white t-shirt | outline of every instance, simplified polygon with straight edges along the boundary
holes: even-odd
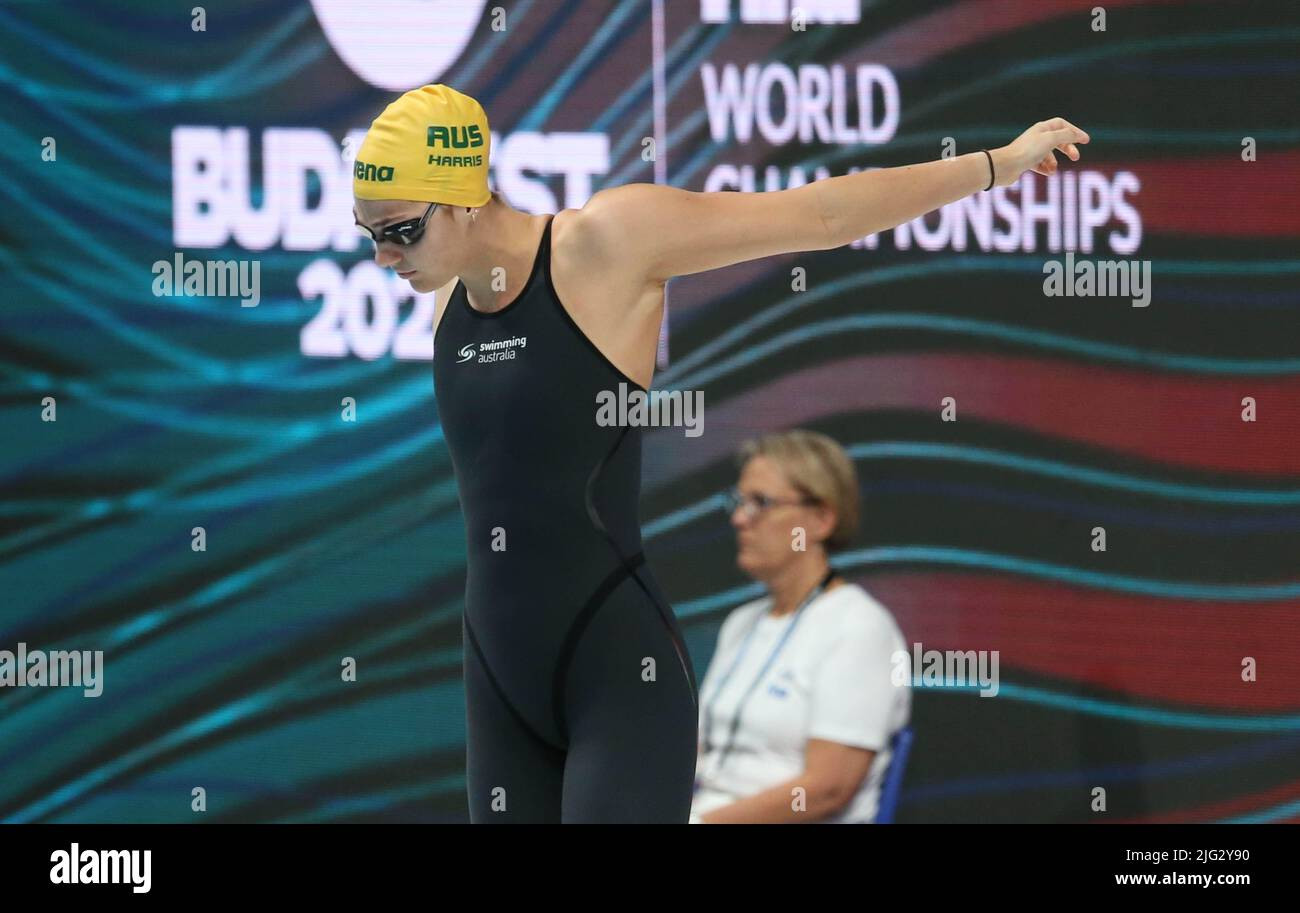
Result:
[[[771,616],[771,597],[762,598],[733,609],[720,628],[717,647],[701,684],[700,743],[692,813],[701,814],[797,776],[804,768],[806,742],[813,737],[876,751],[860,790],[838,814],[821,820],[825,823],[869,823],[875,818],[882,780],[891,758],[890,742],[894,733],[908,725],[911,700],[910,687],[893,685],[891,661],[897,650],[907,653],[902,634],[889,611],[857,584],[846,583],[825,592],[807,606],[773,662],[768,663],[795,615]],[[748,691],[734,741],[724,760],[720,757],[740,704]],[[710,750],[704,751],[706,726],[711,727]],[[767,672],[755,687],[755,679],[766,664]],[[910,663],[903,681],[911,682]],[[745,639],[749,641],[736,665]]]

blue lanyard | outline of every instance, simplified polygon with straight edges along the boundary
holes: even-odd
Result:
[[[804,609],[818,597],[835,575],[835,571],[831,569],[795,609],[793,616],[774,649],[752,684],[743,696],[734,716],[728,736],[713,770],[719,769],[733,747],[743,708],[757,686],[763,679],[793,631],[801,616]],[[710,751],[711,719],[710,704],[717,699],[744,657],[750,642],[765,613],[760,611],[744,640],[736,658],[713,692],[712,700],[705,702],[703,707],[704,725],[704,749],[706,753]]]

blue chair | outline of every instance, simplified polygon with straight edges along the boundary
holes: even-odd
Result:
[[[892,752],[889,766],[882,783],[877,813],[873,823],[882,824],[894,823],[894,818],[901,792],[902,783],[908,758],[914,737],[913,729],[910,725],[896,732],[891,742]]]

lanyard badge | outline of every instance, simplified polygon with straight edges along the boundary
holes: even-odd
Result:
[[[795,609],[793,616],[777,643],[776,647],[763,665],[758,675],[743,696],[734,716],[727,738],[713,767],[713,775],[717,773],[733,747],[744,706],[756,688],[766,675],[792,633],[800,618],[804,609],[820,595],[836,574],[832,568]],[[748,632],[734,661],[715,689],[711,700],[704,702],[703,709],[704,735],[704,751],[707,755],[711,751],[712,717],[710,706],[722,691],[738,667],[763,616],[761,611]]]

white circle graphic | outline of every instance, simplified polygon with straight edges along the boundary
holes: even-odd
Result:
[[[354,73],[375,87],[395,91],[406,91],[435,81],[463,52],[480,20],[487,0],[387,0],[379,4],[371,0],[312,0],[312,5],[323,32],[339,56]]]

